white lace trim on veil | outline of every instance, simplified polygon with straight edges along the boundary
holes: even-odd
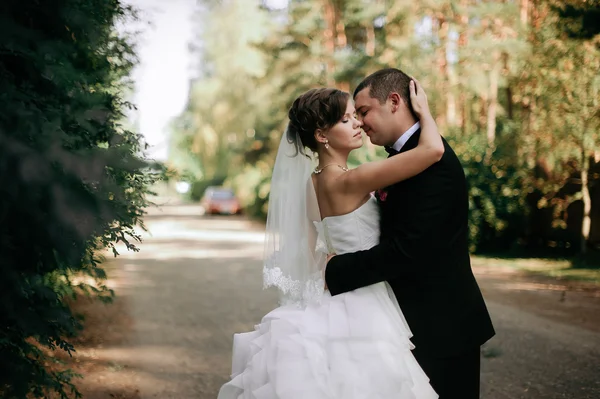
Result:
[[[289,140],[286,132],[281,139],[273,171],[266,228],[263,276],[264,287],[277,287],[280,293],[280,305],[294,304],[302,306],[313,301],[319,301],[324,291],[323,269],[326,261],[326,254],[320,251],[316,251],[318,234],[314,222],[320,222],[321,220],[311,176],[314,166],[311,160],[298,152],[293,142]]]

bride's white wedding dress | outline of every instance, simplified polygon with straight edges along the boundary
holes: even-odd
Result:
[[[319,302],[309,303],[305,308],[292,305],[279,307],[265,316],[254,331],[235,335],[233,347],[232,379],[221,388],[218,399],[325,399],[432,399],[438,397],[431,387],[428,379],[412,355],[411,333],[388,283],[379,283],[332,297],[327,291]],[[377,244],[379,239],[379,215],[376,200],[372,198],[350,214],[324,218],[322,222],[317,222],[318,242],[324,252],[339,254],[367,249]]]

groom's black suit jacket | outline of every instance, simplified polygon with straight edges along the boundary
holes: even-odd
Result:
[[[413,333],[412,341],[418,351],[437,357],[455,356],[482,344],[494,335],[494,330],[484,301],[471,269],[468,245],[468,196],[465,176],[461,165],[451,146],[444,140],[445,152],[441,160],[417,176],[391,186],[387,188],[387,195],[379,195],[381,218],[381,235],[379,244],[368,250],[334,256],[328,263],[325,276],[329,291],[335,295],[387,280],[394,292],[401,308]],[[420,136],[419,130],[404,145],[402,152],[416,147]]]

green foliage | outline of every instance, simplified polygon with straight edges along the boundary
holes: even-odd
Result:
[[[206,60],[200,75],[191,85],[190,99],[185,111],[172,122],[172,157],[174,166],[186,170],[200,180],[222,180],[236,170],[236,164],[241,164],[244,149],[250,149],[260,143],[260,137],[256,137],[256,126],[261,115],[261,106],[265,101],[263,97],[264,93],[257,89],[254,80],[262,77],[265,73],[264,56],[255,44],[264,39],[269,24],[264,13],[257,5],[249,6],[242,0],[210,5],[210,18],[205,19],[205,10],[199,11],[195,17],[201,22],[203,28],[199,35],[204,51],[201,56]],[[236,29],[222,29],[226,26]]]
[[[350,92],[364,76],[382,67],[398,67],[420,79],[427,91],[430,104],[442,133],[451,140],[464,166],[470,189],[472,251],[508,250],[517,246],[555,245],[574,246],[576,240],[600,244],[600,236],[585,233],[586,222],[597,227],[600,221],[590,213],[574,218],[574,207],[598,206],[599,197],[589,198],[598,183],[597,166],[600,125],[600,58],[597,16],[598,2],[581,0],[524,2],[488,1],[428,1],[292,0],[284,10],[271,10],[265,7],[243,7],[239,1],[219,3],[205,1],[205,12],[197,25],[208,25],[203,58],[210,72],[194,84],[187,109],[180,117],[172,135],[180,144],[172,162],[185,169],[202,169],[204,180],[218,176],[237,189],[250,213],[263,217],[267,209],[270,173],[278,143],[287,123],[287,110],[296,96],[314,86],[334,86]],[[384,156],[383,152],[368,143],[350,157],[351,166]],[[228,47],[217,43],[239,33],[240,38],[259,20],[270,20],[253,40],[228,40]],[[236,53],[252,55],[244,66],[230,59]],[[227,110],[220,119],[213,116],[221,109]],[[229,143],[224,139],[232,134],[238,139]],[[232,86],[244,96],[231,95]],[[582,185],[581,174],[590,178]],[[242,6],[244,17],[238,15]]]
[[[596,0],[571,0],[567,1],[552,2],[560,17],[563,23],[562,29],[574,38],[585,39],[589,39],[593,38],[600,33],[600,1]]]
[[[113,293],[101,282],[106,276],[99,264],[102,260],[99,250],[109,247],[117,254],[114,243],[123,242],[130,250],[137,250],[133,242],[140,240],[133,228],[140,224],[146,204],[147,186],[155,177],[141,157],[142,147],[140,136],[123,128],[124,111],[133,106],[123,99],[125,79],[135,62],[135,54],[127,39],[116,34],[113,27],[117,20],[133,14],[116,0],[54,0],[43,4],[8,0],[0,6],[0,105],[0,228],[0,359],[0,396],[4,398],[47,397],[49,391],[56,391],[62,399],[78,392],[71,381],[73,373],[46,366],[57,361],[47,355],[48,351],[61,350],[70,353],[75,350],[69,341],[82,326],[65,303],[66,298],[81,290],[109,299]],[[79,281],[82,274],[96,281],[93,285]]]
[[[497,252],[510,250],[526,229],[528,212],[526,204],[526,199],[529,192],[524,183],[527,175],[526,170],[514,154],[514,146],[517,139],[516,132],[508,130],[498,141],[495,148],[489,148],[483,134],[466,138],[453,137],[448,139],[464,167],[465,175],[468,183],[469,197],[469,226],[470,248],[472,252]]]

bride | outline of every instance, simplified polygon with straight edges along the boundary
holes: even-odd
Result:
[[[276,286],[280,292],[281,306],[268,313],[254,331],[235,335],[233,346],[232,379],[221,388],[218,399],[321,399],[431,399],[439,397],[431,387],[427,377],[411,353],[411,332],[388,283],[379,283],[332,297],[326,289],[323,277],[327,254],[338,254],[367,249],[377,244],[379,239],[379,215],[377,201],[371,193],[375,190],[414,176],[441,159],[444,149],[437,127],[429,111],[426,95],[418,82],[412,81],[410,88],[411,104],[420,121],[422,132],[417,147],[388,159],[364,164],[349,170],[347,164],[322,160],[347,160],[349,153],[363,145],[361,126],[348,93],[329,88],[312,89],[295,100],[289,112],[289,127],[280,144],[273,172],[267,222],[264,273],[265,286]],[[318,164],[315,169],[304,148],[317,154]]]

